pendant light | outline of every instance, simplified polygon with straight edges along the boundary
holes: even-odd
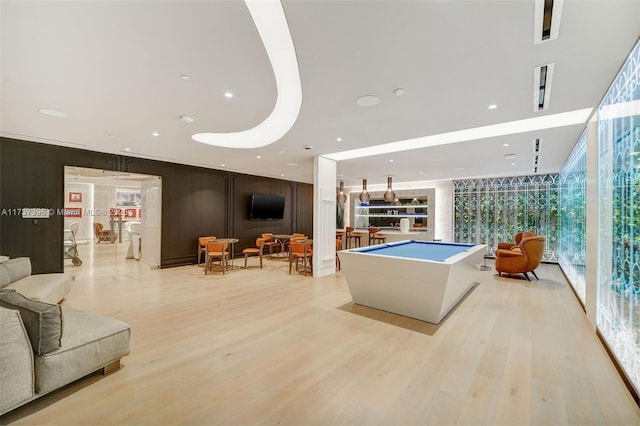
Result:
[[[342,181],[340,181],[339,188],[339,192],[337,196],[337,202],[341,204],[343,204],[346,202],[347,198],[346,194],[344,192],[344,182]]]
[[[392,177],[388,177],[388,187],[383,196],[385,202],[394,202],[396,199],[396,195],[392,189]]]
[[[359,200],[363,203],[368,204],[370,200],[370,195],[367,191],[367,180],[363,178],[363,189],[361,193],[359,195]]]

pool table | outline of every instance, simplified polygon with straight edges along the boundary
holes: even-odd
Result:
[[[454,243],[408,240],[398,242],[340,251],[339,256],[354,303],[438,324],[473,286],[478,279],[479,269],[486,251],[486,244],[477,245]]]

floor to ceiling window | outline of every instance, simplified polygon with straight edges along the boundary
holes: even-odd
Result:
[[[600,216],[597,325],[600,331],[637,390],[640,389],[640,106],[640,44],[635,47],[598,108],[599,182]]]
[[[559,263],[576,293],[584,305],[585,301],[585,272],[586,250],[586,195],[587,173],[587,134],[585,130],[560,171],[560,181],[559,236],[558,247]]]

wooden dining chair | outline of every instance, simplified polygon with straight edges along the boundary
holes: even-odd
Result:
[[[386,241],[386,237],[378,235],[377,233],[381,230],[380,229],[376,227],[371,227],[368,229],[369,233],[369,245],[381,243],[385,243]]]
[[[338,251],[340,251],[342,247],[342,240],[340,239],[336,239],[336,265],[339,271],[341,269],[340,260],[339,261]]]
[[[205,275],[207,275],[209,270],[213,268],[213,263],[214,259],[220,259],[220,262],[223,276],[227,267],[228,261],[228,242],[208,242],[207,245],[206,261],[205,266]]]
[[[264,241],[264,246],[269,248],[269,255],[271,256],[273,252],[273,247],[279,247],[280,243],[276,240],[274,238],[272,233],[264,233],[260,236],[262,237]]]
[[[245,248],[242,252],[244,255],[244,269],[247,269],[247,259],[249,255],[259,255],[260,261],[260,269],[264,268],[263,267],[263,255],[264,239],[260,237],[256,239],[256,247],[249,248]]]
[[[197,265],[199,266],[201,262],[201,258],[204,253],[205,256],[205,262],[206,260],[207,244],[210,240],[214,240],[217,238],[214,236],[210,236],[208,237],[200,237],[198,238],[197,259]]]
[[[290,245],[291,241],[300,240],[305,240],[309,238],[304,234],[302,233],[294,233],[287,243],[285,245],[285,251],[288,252],[290,251]]]
[[[296,269],[296,273],[298,270],[298,263],[300,259],[302,259],[304,268],[304,275],[307,276],[307,268],[308,260],[311,264],[312,257],[311,244],[307,242],[295,241],[292,240],[290,246],[291,250],[289,260],[289,274],[291,274],[292,265],[295,259]]]
[[[347,248],[351,248],[351,241],[355,242],[354,243],[354,248],[356,242],[358,247],[362,246],[361,245],[361,236],[358,234],[352,234],[354,231],[354,227],[346,227],[345,229],[346,241]]]

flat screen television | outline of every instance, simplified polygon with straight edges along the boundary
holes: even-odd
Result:
[[[270,220],[283,219],[285,202],[285,197],[272,195],[252,194],[249,213],[250,220]]]

